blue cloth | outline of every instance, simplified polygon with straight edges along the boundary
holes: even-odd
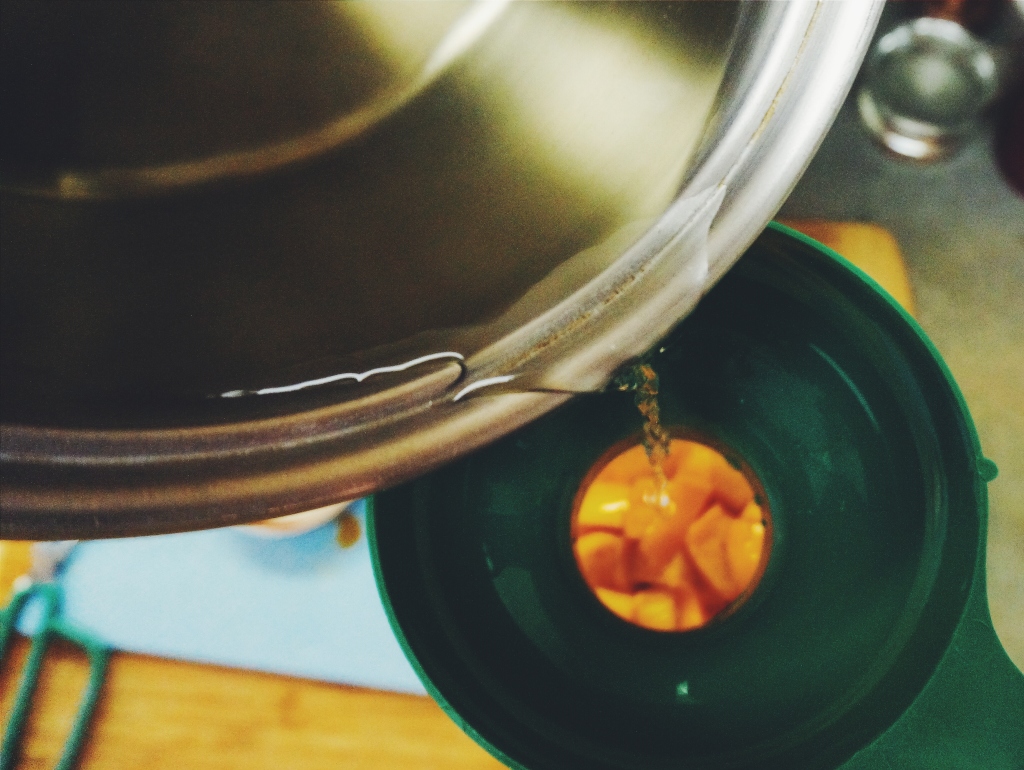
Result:
[[[116,649],[171,658],[264,671],[352,685],[414,693],[425,692],[392,633],[375,585],[366,534],[364,505],[361,500],[350,507],[363,529],[358,543],[344,550],[336,542],[333,524],[293,538],[266,539],[235,529],[81,543],[70,556],[59,579],[64,591],[64,619],[91,632]],[[30,626],[32,613],[25,612],[23,626]]]

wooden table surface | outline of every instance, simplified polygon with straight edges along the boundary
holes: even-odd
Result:
[[[79,765],[84,770],[122,768],[137,770],[209,770],[231,768],[251,770],[379,768],[421,770],[493,770],[504,767],[466,736],[430,698],[361,689],[259,673],[167,660],[125,653],[113,654],[102,694]],[[84,655],[62,642],[50,648],[23,742],[20,769],[53,768],[67,735],[89,670]],[[6,724],[29,644],[19,637],[0,674],[0,711]]]
[[[236,768],[250,770],[379,768],[421,770],[494,770],[503,766],[475,744],[427,697],[390,693],[124,653],[113,654],[102,696],[79,764],[82,770],[129,768],[136,770],[223,770]],[[20,769],[53,768],[67,735],[87,674],[86,657],[68,646],[55,643],[50,652],[23,741]],[[898,247],[886,231],[872,225],[793,221],[792,225],[836,249],[871,275],[910,310],[914,299]],[[29,644],[20,638],[0,670],[0,717],[5,725]],[[0,602],[5,603],[10,580],[27,569],[27,544],[0,543]]]
[[[503,767],[458,728],[430,698],[337,685],[263,673],[115,652],[112,656],[100,700],[78,766],[83,770],[222,770],[236,768],[248,770],[392,768],[396,770],[497,770]],[[53,768],[63,747],[88,676],[86,655],[70,645],[55,641],[48,652],[22,742],[19,769],[38,770]],[[0,668],[0,727],[6,726],[29,647],[28,641],[18,636]],[[0,606],[7,604],[13,579],[29,570],[29,543],[0,541]]]

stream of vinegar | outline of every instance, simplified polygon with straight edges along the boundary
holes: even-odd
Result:
[[[657,485],[656,500],[652,501],[660,508],[667,508],[671,503],[667,492],[668,482],[663,463],[669,454],[671,438],[661,423],[658,397],[659,391],[659,379],[657,373],[649,364],[641,363],[635,365],[615,382],[621,391],[633,391],[635,404],[644,420],[643,431],[643,445],[652,469]]]

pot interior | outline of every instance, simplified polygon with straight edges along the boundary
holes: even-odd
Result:
[[[3,278],[0,297],[4,383],[0,422],[17,425],[113,429],[225,423],[300,411],[367,395],[353,381],[259,398],[220,398],[396,364],[447,350],[467,357],[510,330],[489,325],[560,265],[555,303],[586,284],[656,221],[677,194],[714,110],[739,12],[738,3],[339,3],[4,3],[5,130],[0,137]],[[533,317],[547,306],[522,309],[518,317]]]

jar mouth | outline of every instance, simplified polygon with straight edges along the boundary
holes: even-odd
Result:
[[[664,461],[654,464],[641,443],[613,447],[589,471],[576,495],[571,522],[571,540],[575,562],[589,591],[606,609],[628,623],[659,632],[681,633],[699,630],[733,613],[751,596],[765,570],[771,549],[770,516],[762,485],[745,463],[732,461],[712,446],[689,437],[672,438]]]

